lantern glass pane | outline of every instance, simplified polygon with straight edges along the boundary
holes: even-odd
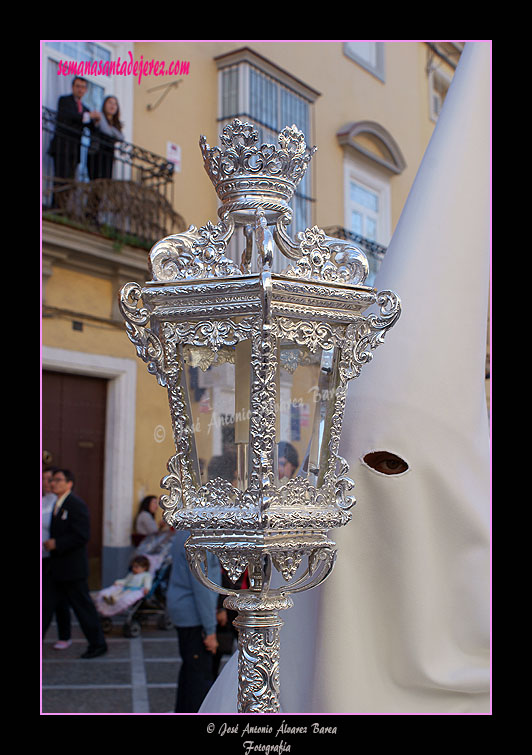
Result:
[[[335,349],[312,349],[287,341],[281,341],[279,352],[279,370],[277,392],[278,399],[276,484],[283,485],[293,477],[306,476],[312,484],[318,487],[322,484],[327,465],[330,427],[334,406],[337,370]]]
[[[217,353],[208,347],[184,346],[183,352],[189,404],[194,433],[195,447],[200,473],[201,485],[217,477],[226,480],[243,491],[248,485],[249,407],[250,375],[249,340],[242,345],[222,347]],[[235,389],[237,371],[239,371],[244,382],[239,384],[239,389]]]

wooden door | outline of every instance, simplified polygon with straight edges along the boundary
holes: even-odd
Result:
[[[90,572],[89,585],[92,590],[101,589],[101,561],[103,526],[103,491],[107,379],[49,371],[44,371],[42,389],[42,445],[44,453],[49,455],[49,465],[71,469],[75,478],[74,492],[86,502],[90,513],[91,535],[88,550]]]

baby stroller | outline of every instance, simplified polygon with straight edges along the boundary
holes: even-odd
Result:
[[[153,579],[150,591],[122,613],[123,619],[123,634],[127,637],[136,637],[140,635],[142,624],[151,616],[157,616],[157,628],[167,630],[173,626],[166,612],[166,595],[171,567],[171,556],[170,551],[174,532],[165,532],[147,536],[139,545],[133,555],[146,555],[150,562],[150,569]],[[113,624],[112,617],[100,615],[101,622],[104,632],[111,631]]]

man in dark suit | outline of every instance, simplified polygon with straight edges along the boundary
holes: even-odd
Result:
[[[70,470],[58,469],[53,474],[51,485],[53,492],[57,497],[50,525],[50,538],[42,544],[50,553],[50,575],[43,587],[43,637],[45,636],[52,619],[56,605],[63,599],[67,600],[73,610],[88,641],[89,645],[82,658],[94,658],[107,652],[107,646],[98,614],[89,592],[88,583],[88,562],[87,545],[90,534],[89,512],[85,503],[71,492],[74,484],[74,479]]]
[[[97,111],[91,111],[81,102],[88,88],[88,83],[84,78],[74,77],[72,84],[72,94],[60,97],[58,101],[55,133],[50,145],[48,152],[52,157],[54,162],[54,173],[56,179],[73,179],[80,159],[81,139],[83,130],[86,126],[92,131],[102,115]],[[63,182],[55,180],[57,188]],[[54,204],[57,205],[57,197],[54,193]]]

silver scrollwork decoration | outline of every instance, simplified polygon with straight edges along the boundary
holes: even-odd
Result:
[[[364,283],[369,271],[367,259],[363,252],[353,244],[345,241],[327,236],[323,230],[315,226],[297,234],[300,240],[299,249],[300,256],[295,265],[291,265],[283,271],[284,275],[313,280],[357,284]],[[282,250],[290,249],[290,256],[294,256],[294,245],[286,243],[286,236],[280,230],[278,224],[278,237],[280,241]]]
[[[158,242],[151,248],[150,259],[153,280],[162,282],[183,279],[224,277],[242,274],[239,266],[225,255],[227,244],[234,231],[234,219],[226,212],[216,226],[210,222],[199,229],[191,225],[186,232],[169,236]]]

